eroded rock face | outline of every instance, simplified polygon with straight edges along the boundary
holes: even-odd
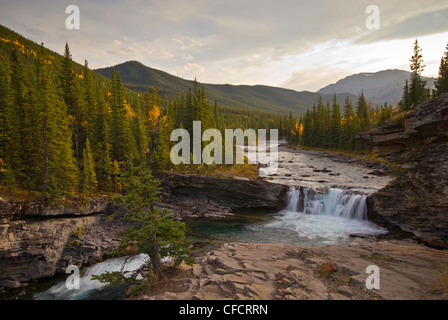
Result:
[[[433,247],[448,248],[448,95],[444,95],[435,100],[421,104],[415,111],[406,115],[403,121],[388,124],[372,132],[361,135],[361,139],[374,147],[374,151],[393,164],[396,178],[392,183],[372,196],[373,212],[387,223],[413,233],[417,237]]]
[[[162,193],[162,200],[164,203],[174,205],[172,208],[174,215],[182,218],[194,216],[204,217],[224,215],[234,209],[245,208],[264,208],[283,209],[285,204],[285,199],[287,191],[287,187],[282,185],[269,183],[262,181],[252,181],[248,179],[241,178],[225,179],[218,179],[209,177],[171,174],[166,176],[162,179],[163,192]]]
[[[104,254],[110,251],[119,244],[120,237],[125,228],[119,221],[106,221],[105,214],[108,210],[108,202],[101,198],[94,198],[82,204],[65,206],[57,205],[41,205],[37,203],[29,203],[25,201],[0,199],[0,288],[16,288],[26,285],[28,281],[52,276],[59,273],[65,273],[65,268],[69,265],[76,265],[91,264],[102,260]]]

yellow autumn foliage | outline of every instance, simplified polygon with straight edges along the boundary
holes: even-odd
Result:
[[[160,108],[156,105],[154,105],[152,109],[152,110],[149,111],[148,117],[148,121],[150,122],[154,122],[160,118],[161,112]]]
[[[0,158],[0,173],[3,173],[7,171],[4,167],[5,167],[5,164],[2,158]]]

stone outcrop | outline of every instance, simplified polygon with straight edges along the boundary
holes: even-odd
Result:
[[[448,95],[443,95],[437,99],[422,104],[414,111],[405,115],[403,119],[390,123],[372,132],[362,134],[359,138],[373,146],[373,152],[377,153],[391,164],[392,175],[396,177],[388,186],[372,195],[371,203],[373,207],[370,219],[383,221],[390,226],[396,226],[405,231],[410,232],[429,245],[440,248],[448,248]]]
[[[169,174],[162,179],[163,190],[161,199],[163,203],[171,205],[174,215],[181,218],[188,217],[205,217],[225,215],[234,209],[245,208],[264,208],[283,209],[285,205],[287,187],[282,185],[270,183],[265,181],[254,181],[243,178],[219,179],[210,177],[186,175]]]
[[[448,258],[448,252],[436,250],[410,241],[353,241],[350,246],[302,247],[280,244],[228,243],[198,259],[192,268],[186,267],[150,293],[141,295],[138,299],[163,300],[347,300],[429,300],[444,299],[444,293],[436,290],[438,284],[443,283],[443,267]],[[376,264],[380,271],[380,290],[367,290],[366,285],[367,278],[366,267]],[[337,267],[336,272],[324,273],[321,265],[327,263]]]
[[[124,226],[119,222],[106,220],[105,215],[110,209],[106,198],[93,198],[83,203],[71,203],[67,205],[42,205],[38,203],[16,200],[0,199],[0,288],[16,288],[26,285],[29,281],[52,276],[59,273],[65,273],[65,268],[69,265],[76,265],[91,264],[102,260],[104,255],[118,245]]]
[[[0,198],[0,287],[13,288],[24,286],[30,281],[63,273],[68,265],[88,265],[101,261],[105,254],[113,250],[119,243],[121,237],[128,226],[118,218],[111,221],[106,219],[108,214],[123,210],[117,207],[113,208],[107,198],[97,197],[84,202],[68,201],[62,204],[46,205],[34,202]],[[162,179],[163,192],[160,206],[172,209],[174,216],[178,218],[192,217],[219,216],[229,214],[231,210],[239,208],[283,208],[286,191],[286,187],[280,185],[240,178],[228,179],[219,179],[197,176],[169,175]]]

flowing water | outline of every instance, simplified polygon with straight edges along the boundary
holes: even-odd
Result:
[[[105,290],[101,290],[105,285],[96,280],[91,279],[92,275],[99,275],[103,274],[107,271],[111,272],[120,271],[131,271],[136,270],[144,264],[148,259],[147,255],[142,254],[125,260],[125,258],[117,258],[109,259],[103,262],[94,265],[85,269],[80,279],[80,289],[76,290],[67,290],[65,277],[60,279],[57,283],[53,285],[49,288],[36,293],[32,293],[30,298],[34,300],[80,300],[93,299],[97,300],[104,299],[110,300],[117,299],[124,299],[126,296],[126,288],[123,286],[119,286]]]
[[[286,243],[309,246],[330,245],[341,244],[347,241],[351,234],[358,234],[375,236],[387,234],[387,230],[367,221],[367,196],[353,193],[339,189],[330,189],[323,192],[318,192],[312,189],[302,188],[291,188],[288,193],[286,209],[276,213],[260,214],[256,219],[254,215],[239,212],[233,219],[218,219],[212,220],[208,219],[191,221],[187,224],[192,232],[224,240],[247,241],[266,243]]]
[[[254,210],[237,211],[234,217],[222,219],[198,219],[187,221],[187,227],[191,234],[199,235],[208,238],[235,241],[246,241],[264,243],[286,243],[307,246],[313,246],[343,244],[352,234],[375,235],[383,235],[389,231],[367,221],[367,213],[366,196],[357,194],[339,189],[328,189],[322,192],[313,189],[292,187],[288,192],[285,210],[278,212]],[[102,290],[104,285],[100,282],[91,280],[91,276],[116,271],[130,271],[138,269],[149,258],[142,254],[125,261],[125,258],[110,259],[85,269],[80,277],[80,290],[68,290],[65,283],[66,277],[51,280],[53,284],[33,290],[20,298],[25,299],[48,300],[121,299],[125,298],[125,286],[119,286]]]

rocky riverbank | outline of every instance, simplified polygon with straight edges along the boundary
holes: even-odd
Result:
[[[347,246],[303,247],[279,244],[228,243],[196,260],[193,268],[184,266],[153,290],[137,297],[144,300],[322,300],[434,300],[447,298],[447,292],[439,289],[441,284],[446,284],[447,279],[443,272],[448,260],[448,251],[438,251],[411,241],[360,239],[355,239]],[[365,285],[369,274],[365,274],[367,266],[375,265],[379,267],[380,290],[368,290]],[[321,265],[327,262],[338,270],[327,274]]]
[[[374,131],[363,134],[359,138],[374,147],[373,151],[386,159],[393,167],[394,180],[384,188],[372,195],[374,213],[378,218],[383,220],[390,226],[398,227],[413,234],[427,244],[435,247],[448,249],[448,95],[444,95],[439,98],[422,104],[416,110],[405,115],[400,119]]]
[[[161,198],[161,206],[165,205],[172,210],[173,214],[176,218],[207,217],[222,217],[231,214],[232,210],[244,208],[275,209],[280,210],[284,208],[286,195],[288,189],[287,186],[280,184],[274,184],[264,181],[254,181],[247,178],[238,178],[220,179],[202,176],[170,174],[161,179],[161,183],[163,188]]]
[[[385,167],[380,163],[372,163],[368,164],[353,158],[346,157],[333,153],[326,153],[318,151],[309,151],[298,148],[292,149],[287,147],[286,144],[280,144],[278,151],[279,165],[278,170],[274,171],[265,169],[260,169],[260,176],[267,181],[278,184],[311,188],[318,190],[323,190],[329,187],[336,188],[340,188],[364,194],[371,194],[385,187],[391,180]]]
[[[107,198],[90,198],[83,202],[71,202],[65,205],[43,205],[38,202],[33,202],[0,198],[0,288],[17,288],[25,286],[31,281],[64,273],[67,265],[89,265],[101,261],[105,254],[113,250],[119,243],[126,226],[118,219],[110,221],[105,216],[114,211]]]

